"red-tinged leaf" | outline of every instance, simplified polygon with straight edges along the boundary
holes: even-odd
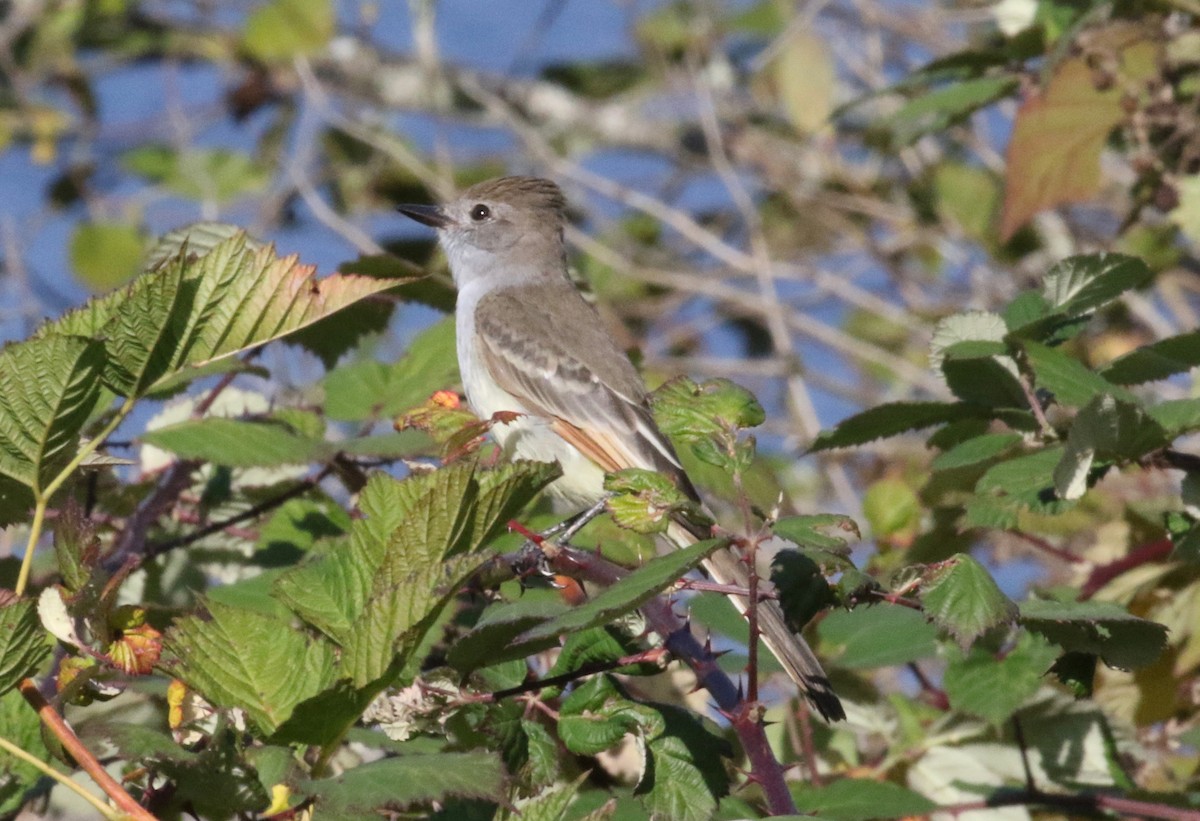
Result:
[[[1004,206],[1000,234],[1002,240],[1007,240],[1032,217],[1043,210],[1068,203],[1088,200],[1096,194],[1100,185],[1100,153],[1110,133],[1124,118],[1121,99],[1129,83],[1143,79],[1154,70],[1159,46],[1147,41],[1137,41],[1122,50],[1120,77],[1106,88],[1097,88],[1092,70],[1083,58],[1073,58],[1063,62],[1042,92],[1029,97],[1018,110],[1008,151]]]

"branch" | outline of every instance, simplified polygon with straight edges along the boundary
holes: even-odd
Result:
[[[63,718],[43,697],[32,679],[25,678],[18,686],[23,697],[38,714],[46,728],[55,736],[70,755],[127,817],[136,821],[155,821],[155,817],[142,807],[104,768],[94,755],[82,743]]]
[[[719,711],[728,718],[751,765],[749,778],[762,787],[769,811],[777,815],[796,814],[796,808],[784,777],[784,769],[772,751],[762,723],[760,705],[746,700],[728,675],[717,666],[715,654],[692,634],[688,624],[676,614],[667,598],[660,595],[641,607],[651,630],[665,637],[664,648],[694,671],[699,686],[707,690],[713,698]],[[558,549],[542,554],[553,573],[611,586],[630,571],[593,553],[559,545]],[[503,566],[508,568],[510,575],[519,571],[523,557],[518,552],[488,565],[493,573]]]

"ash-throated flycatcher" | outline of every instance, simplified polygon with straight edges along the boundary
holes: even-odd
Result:
[[[673,448],[655,425],[642,378],[568,278],[564,239],[565,199],[555,182],[533,177],[502,177],[477,184],[443,206],[401,205],[400,212],[437,230],[458,290],[456,313],[457,353],[464,389],[471,408],[484,420],[501,411],[519,413],[514,421],[493,426],[492,433],[507,454],[533,460],[559,462],[564,474],[547,489],[563,509],[586,510],[604,497],[604,473],[632,467],[659,471],[669,476],[694,500],[700,501]],[[814,707],[829,721],[844,718],[846,713],[806,641],[789,631],[777,603],[760,599],[756,615],[765,642]],[[707,571],[717,583],[744,588],[748,583],[746,568],[732,551],[723,548],[704,563]],[[674,522],[667,535],[678,545],[692,544],[701,536]],[[730,596],[740,611],[748,609],[746,597]]]

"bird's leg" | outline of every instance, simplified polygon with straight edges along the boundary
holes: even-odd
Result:
[[[557,541],[567,542],[592,520],[605,510],[607,502],[607,497],[603,497],[589,508],[564,520],[550,528],[542,534],[544,538],[559,536]]]
[[[550,564],[559,542],[566,543],[593,519],[605,510],[606,498],[602,498],[591,507],[556,524],[541,533],[534,533],[515,521],[509,523],[509,528],[525,536],[526,540],[519,551],[520,558],[518,565],[529,568],[536,568],[535,572],[540,575],[552,578],[556,575]]]

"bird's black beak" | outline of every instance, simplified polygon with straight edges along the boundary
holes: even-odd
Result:
[[[434,228],[440,229],[448,226],[453,222],[440,207],[431,205],[404,204],[397,206],[397,210],[415,221]]]

